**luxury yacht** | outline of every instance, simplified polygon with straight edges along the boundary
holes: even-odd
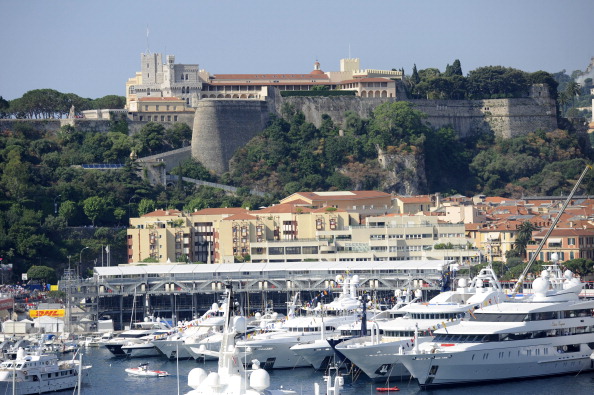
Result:
[[[167,331],[171,330],[170,326],[165,322],[158,319],[156,320],[151,320],[146,316],[145,321],[132,324],[132,329],[124,331],[119,334],[108,341],[104,343],[105,347],[116,356],[124,356],[128,354],[121,348],[125,345],[129,345],[133,343],[143,343],[146,341],[146,337],[151,335],[158,331]]]
[[[569,271],[562,272],[555,263],[547,267],[532,283],[533,294],[522,298],[515,298],[505,303],[489,305],[472,313],[470,319],[455,326],[437,330],[432,340],[416,346],[410,351],[401,353],[399,359],[417,380],[421,388],[537,377],[583,372],[594,369],[594,363],[590,358],[594,348],[594,300],[579,299],[582,283]]]
[[[409,376],[408,370],[399,362],[397,354],[404,350],[410,350],[415,343],[421,343],[432,339],[432,332],[439,328],[451,328],[457,325],[475,310],[486,305],[496,305],[503,302],[506,297],[504,292],[493,269],[489,266],[483,269],[468,283],[466,279],[459,279],[457,289],[440,293],[426,303],[411,303],[398,310],[400,317],[390,320],[373,322],[370,326],[370,336],[358,337],[339,343],[335,348],[337,352],[343,355],[372,379],[380,380],[390,377]],[[415,342],[415,328],[419,332]]]
[[[358,319],[357,315],[360,309],[360,302],[356,296],[356,288],[359,282],[358,275],[343,279],[343,291],[340,296],[330,303],[325,305],[319,303],[314,307],[306,308],[308,314],[286,320],[281,329],[251,335],[247,340],[240,341],[236,344],[244,350],[248,360],[257,360],[263,363],[265,369],[278,369],[310,366],[310,363],[290,350],[291,347],[301,342],[308,342],[318,339],[325,334],[330,335],[338,334],[337,329],[341,325],[354,322]]]
[[[320,338],[306,342],[302,342],[291,347],[290,350],[305,360],[308,361],[315,370],[325,370],[330,367],[332,363],[336,363],[335,352],[334,348],[337,344],[350,339],[370,335],[369,329],[374,322],[380,322],[400,317],[405,314],[400,310],[405,305],[419,301],[423,293],[419,290],[415,291],[414,298],[411,289],[402,291],[398,289],[395,292],[396,303],[389,309],[380,311],[376,310],[367,310],[368,303],[362,299],[362,315],[360,320],[341,325],[337,329],[338,335],[334,334],[331,338],[324,333]]]
[[[176,332],[166,338],[154,341],[153,344],[160,354],[171,360],[178,359],[188,359],[193,357],[189,351],[188,346],[194,345],[205,338],[222,331],[224,323],[224,312],[225,306],[213,303],[210,309],[203,314],[200,318],[191,321],[177,328]]]

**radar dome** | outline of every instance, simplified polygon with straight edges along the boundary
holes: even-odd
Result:
[[[261,314],[260,312],[256,312],[254,317],[256,320],[260,320],[262,315]]]
[[[545,271],[544,269],[541,273],[541,277],[544,278],[548,278],[549,276],[549,271],[545,269]]]
[[[218,373],[216,372],[213,372],[209,373],[205,380],[208,387],[214,388],[218,388],[220,385],[220,377]]]
[[[211,307],[211,310],[218,310],[219,307],[217,303],[213,303]]]
[[[354,275],[352,278],[351,283],[354,284],[359,284],[359,277],[358,275]]]
[[[233,317],[233,326],[236,331],[240,333],[245,333],[247,330],[247,322],[244,316]]]
[[[533,281],[532,286],[534,293],[539,294],[545,294],[548,289],[548,282],[545,278],[541,277],[540,277],[538,278],[537,278]]]
[[[564,277],[568,280],[569,280],[573,278],[573,272],[570,270],[566,270],[564,273]]]
[[[559,260],[559,258],[558,253],[554,252],[555,253],[551,254],[551,261],[554,262],[558,262]]]
[[[484,284],[482,279],[477,279],[476,283],[476,287],[478,288],[482,288]]]
[[[275,311],[272,315],[272,319],[275,320],[277,320],[278,316],[278,313],[276,312]]]
[[[257,369],[252,372],[249,379],[249,383],[252,388],[258,391],[263,391],[270,386],[270,377],[268,373],[265,369]]]
[[[192,388],[197,389],[207,376],[206,371],[201,368],[194,368],[189,372],[188,377],[188,385]]]
[[[467,282],[465,278],[460,278],[458,281],[458,286],[461,288],[465,288],[467,286]]]

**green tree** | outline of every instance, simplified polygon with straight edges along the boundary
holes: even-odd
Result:
[[[156,205],[154,200],[150,199],[143,198],[138,205],[138,208],[139,216],[141,216],[150,212],[155,211],[155,209]]]
[[[524,221],[523,223],[518,226],[514,249],[517,251],[519,257],[525,257],[527,244],[532,240],[532,232],[537,229],[532,222],[528,221]]]
[[[36,265],[30,267],[27,271],[27,278],[30,280],[37,280],[45,282],[51,284],[55,284],[57,281],[57,277],[55,269],[47,266],[34,266]]]
[[[104,216],[108,208],[107,202],[104,198],[97,196],[91,196],[83,201],[83,210],[85,214],[91,221],[94,227],[96,220]]]

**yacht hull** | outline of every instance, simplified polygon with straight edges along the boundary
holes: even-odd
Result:
[[[364,347],[345,347],[337,346],[337,351],[343,355],[366,374],[370,378],[374,380],[379,380],[391,377],[407,377],[411,375],[406,368],[399,360],[398,356],[400,347],[407,348],[406,342],[397,341],[395,342],[373,344],[365,344]]]
[[[160,340],[153,343],[154,347],[156,348],[160,355],[165,356],[168,360],[185,359],[191,359],[192,357],[186,348],[183,340]]]
[[[594,362],[590,357],[592,350],[582,350],[577,352],[557,354],[554,347],[521,346],[516,348],[503,348],[481,349],[465,352],[441,353],[437,355],[427,354],[406,355],[399,358],[414,377],[418,380],[420,387],[424,389],[434,387],[481,383],[492,381],[523,379],[553,376],[585,371],[594,370]]]

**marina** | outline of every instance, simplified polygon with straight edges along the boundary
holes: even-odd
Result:
[[[187,394],[191,389],[187,384],[188,373],[195,367],[201,367],[207,371],[214,371],[217,367],[217,361],[211,361],[198,363],[194,360],[171,361],[164,358],[150,359],[150,370],[160,370],[169,372],[169,376],[156,378],[132,376],[125,372],[126,368],[138,367],[139,359],[114,357],[107,349],[99,347],[84,350],[83,364],[94,365],[83,384],[81,393],[85,395],[126,394],[136,394],[141,393],[147,395],[176,394]],[[443,388],[433,389],[429,392],[421,390],[416,381],[408,378],[396,379],[387,382],[373,382],[361,374],[353,383],[351,376],[346,376],[344,387],[340,395],[372,395],[377,394],[376,388],[398,386],[398,394],[465,395],[473,395],[479,392],[483,395],[512,394],[532,394],[537,391],[543,394],[563,393],[580,395],[591,394],[594,383],[594,371],[579,374],[522,381],[452,388]],[[323,378],[324,372],[318,372],[308,368],[298,368],[270,371],[271,388],[278,389],[282,386],[286,389],[291,389],[301,395],[313,395],[316,381],[323,390],[326,384]],[[74,393],[72,389],[52,393],[58,395],[65,395]]]

